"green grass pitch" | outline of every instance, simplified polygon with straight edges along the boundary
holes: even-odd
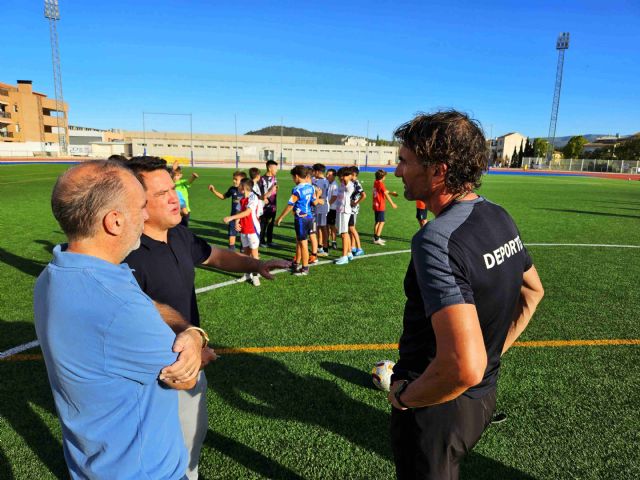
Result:
[[[371,479],[393,478],[394,472],[387,435],[389,410],[385,395],[372,387],[369,373],[374,361],[396,358],[396,351],[355,351],[224,355],[206,370],[209,381],[209,429],[200,464],[202,478]],[[541,348],[513,348],[503,359],[497,409],[508,414],[507,422],[490,427],[462,467],[463,479],[640,479],[640,388],[640,346],[616,346]],[[398,254],[365,258],[346,266],[320,265],[302,279],[283,274],[257,288],[242,283],[198,294],[203,323],[216,347],[393,343],[400,337],[403,302],[402,281],[410,255]],[[563,246],[529,246],[547,295],[522,340],[640,339],[640,249]],[[488,175],[479,193],[507,208],[517,221],[525,243],[640,245],[640,183],[577,177],[540,177]],[[35,279],[63,237],[50,212],[50,192],[56,177],[66,166],[0,166],[0,352],[34,339],[32,293]],[[67,478],[60,433],[43,362],[36,359],[0,362],[0,479]],[[231,184],[231,170],[197,169],[200,177],[191,189],[192,230],[217,245],[226,245],[226,229],[221,220],[229,211],[229,201],[220,201],[206,190],[211,182],[221,191]],[[399,209],[388,209],[384,248],[371,243],[373,217],[370,198],[363,205],[358,224],[366,254],[406,250],[417,227],[414,204],[398,198]],[[290,258],[294,249],[291,216],[276,231],[277,249],[262,251],[263,257]],[[196,288],[223,282],[238,276],[208,269],[197,269]],[[292,185],[288,172],[279,172],[279,201],[282,208]],[[391,174],[387,178],[388,187],[401,193],[402,183]],[[370,196],[373,174],[362,174],[366,191]]]

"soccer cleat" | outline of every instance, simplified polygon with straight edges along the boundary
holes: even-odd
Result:
[[[342,256],[333,262],[335,263],[333,264],[340,265],[345,265],[349,263],[349,258],[346,256]]]
[[[373,240],[373,244],[380,245],[385,245],[386,242],[380,238],[379,239],[375,239]]]
[[[260,286],[260,283],[259,274],[252,274],[251,277],[251,282],[253,285],[254,286]]]
[[[365,255],[365,253],[363,249],[357,249],[355,253],[353,255],[357,257],[357,256],[361,256]]]
[[[328,254],[323,248],[319,248],[317,256],[320,257],[327,257],[328,255]]]
[[[352,261],[354,257],[354,255],[353,254],[349,254],[347,257],[348,261]]]
[[[299,266],[298,263],[292,261],[290,265],[290,269],[292,273],[295,273],[298,269]]]
[[[309,273],[309,268],[307,267],[302,267],[302,268],[294,273],[294,275],[299,276],[307,276]]]
[[[318,263],[318,260],[317,255],[310,255],[309,260],[309,265],[314,265]]]
[[[351,250],[351,254],[355,254],[357,250],[357,248],[352,248]]]

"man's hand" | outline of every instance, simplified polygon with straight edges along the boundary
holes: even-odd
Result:
[[[194,330],[188,330],[177,335],[173,345],[172,351],[179,354],[177,360],[171,365],[162,369],[159,379],[169,384],[178,383],[186,383],[196,378],[199,372],[201,363],[202,337],[198,331]]]
[[[259,263],[259,267],[257,272],[263,277],[271,281],[274,277],[271,271],[277,269],[286,269],[290,267],[290,262],[283,260],[277,259],[273,259],[275,260],[261,261]]]
[[[393,203],[391,203],[392,207],[395,209],[397,209],[397,204]]]
[[[216,189],[215,189],[214,185],[210,184],[207,189],[213,193],[215,193]]]
[[[206,367],[211,361],[216,361],[218,357],[214,350],[215,349],[213,349],[209,347],[205,347],[201,352],[201,362],[200,369],[202,369]]]
[[[280,226],[282,221],[282,217],[280,217],[276,220],[275,225],[279,227]]]
[[[226,224],[229,224],[231,221],[231,217],[229,216],[223,218],[223,222]]]
[[[407,410],[406,408],[401,406],[397,401],[395,397],[395,393],[396,391],[399,387],[401,383],[400,381],[394,381],[391,387],[387,397],[390,404],[395,408],[399,410]]]
[[[191,172],[191,177],[194,179],[198,179],[199,177],[199,175],[197,173],[193,172],[192,174]]]

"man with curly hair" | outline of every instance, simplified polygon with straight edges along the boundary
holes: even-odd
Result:
[[[392,405],[391,438],[398,479],[458,479],[459,463],[478,441],[491,420],[496,401],[496,389],[501,357],[524,330],[544,295],[542,285],[514,222],[504,209],[475,193],[487,168],[487,152],[484,136],[478,124],[463,113],[452,111],[442,111],[427,115],[419,115],[396,130],[395,137],[400,141],[399,160],[395,175],[403,180],[406,200],[422,200],[435,216],[412,239],[412,256],[404,282],[406,301],[403,322],[403,331],[399,344],[399,360],[395,366],[389,400]]]

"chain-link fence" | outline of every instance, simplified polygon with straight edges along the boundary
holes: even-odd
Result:
[[[523,167],[526,166],[530,169],[534,169],[558,171],[573,171],[596,172],[640,174],[640,160],[594,159],[554,159],[549,162],[545,158],[525,157],[522,163]]]

